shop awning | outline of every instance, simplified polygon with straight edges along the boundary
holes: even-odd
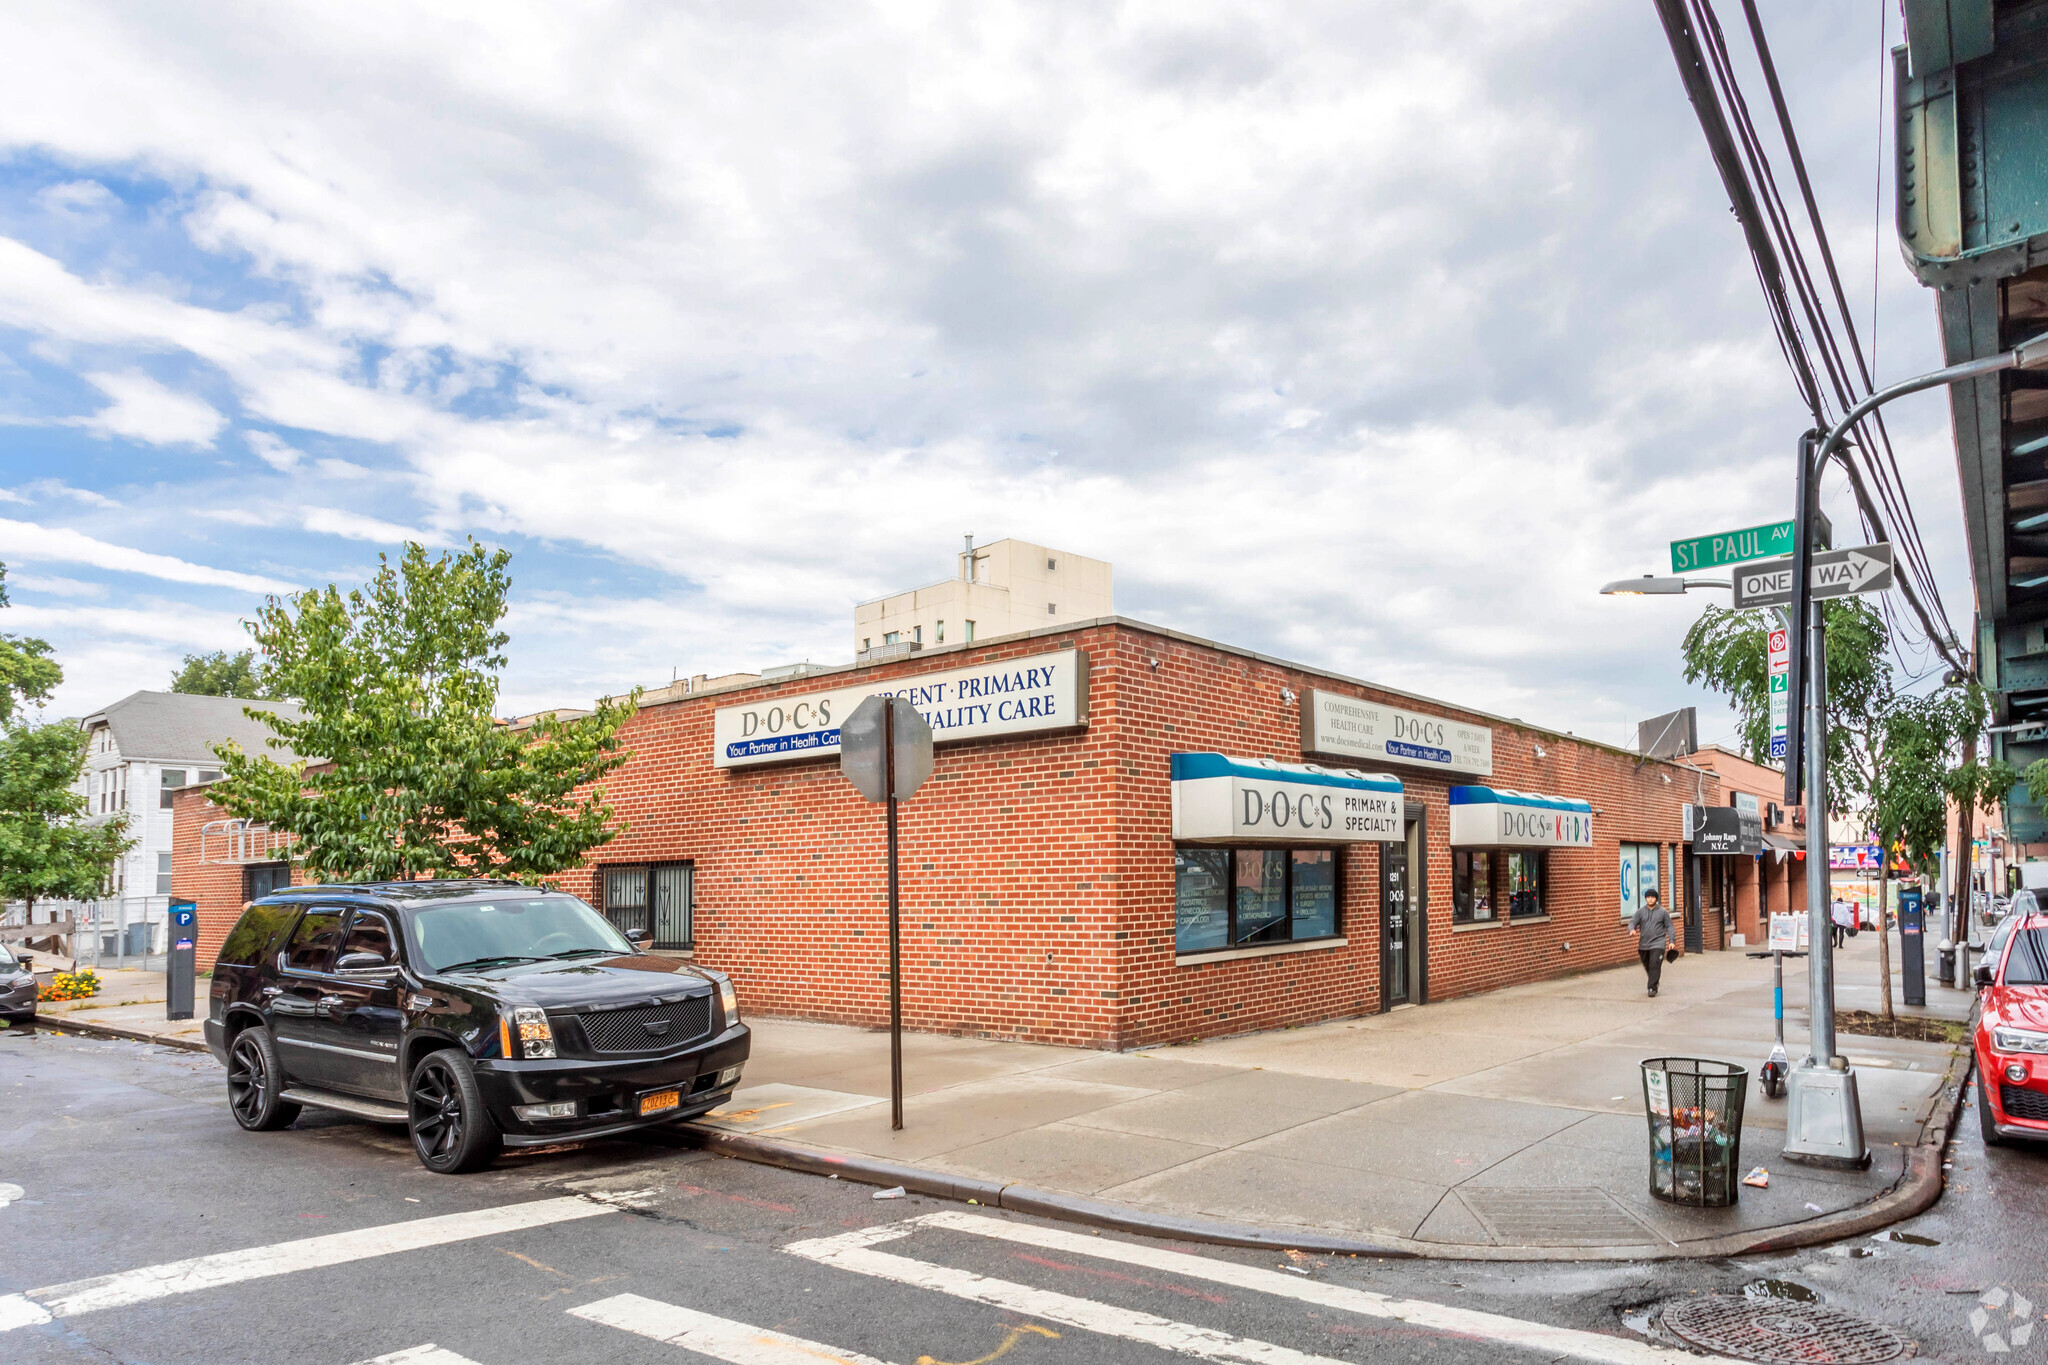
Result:
[[[1404,837],[1404,801],[1402,783],[1392,776],[1310,765],[1285,764],[1266,759],[1234,758],[1218,753],[1174,753],[1170,757],[1173,838],[1178,840],[1289,843],[1398,841]]]
[[[1453,847],[1534,848],[1591,848],[1593,809],[1588,801],[1478,786],[1454,786],[1449,789],[1450,843]]]
[[[1765,832],[1762,836],[1764,849],[1781,859],[1789,858],[1795,855],[1803,856],[1806,850],[1804,841],[1773,833]]]

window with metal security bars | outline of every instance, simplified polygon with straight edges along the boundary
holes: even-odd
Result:
[[[645,930],[654,948],[682,950],[693,947],[693,866],[688,863],[613,865],[600,870],[604,914],[622,931]]]

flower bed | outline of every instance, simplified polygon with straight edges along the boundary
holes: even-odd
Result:
[[[94,971],[88,969],[69,973],[57,973],[39,990],[38,1000],[48,1002],[67,1001],[88,998],[97,994],[101,986],[101,980]]]

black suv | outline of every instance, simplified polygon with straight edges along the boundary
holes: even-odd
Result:
[[[438,1173],[474,1170],[488,1163],[502,1148],[595,1138],[702,1114],[728,1098],[750,1051],[749,1030],[739,1021],[733,984],[722,974],[639,951],[640,931],[626,936],[579,898],[507,882],[437,881],[292,887],[249,903],[218,956],[204,1031],[210,1049],[225,1065],[232,1113],[252,1132],[285,1127],[309,1104],[408,1127],[421,1162]]]

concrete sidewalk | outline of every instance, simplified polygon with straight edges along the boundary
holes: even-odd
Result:
[[[1667,969],[1660,999],[1646,1000],[1639,968],[1620,969],[1351,1021],[1120,1055],[919,1034],[905,1037],[905,1131],[889,1130],[887,1035],[822,1025],[757,1019],[754,1058],[734,1103],[701,1124],[709,1130],[1095,1200],[1140,1214],[1344,1237],[1420,1254],[1502,1256],[1524,1249],[1592,1255],[1727,1255],[1731,1246],[1818,1234],[1907,1185],[1932,1195],[1939,1162],[1912,1153],[1962,1073],[1958,1048],[1851,1036],[1841,1046],[1858,1070],[1872,1165],[1866,1173],[1816,1170],[1781,1160],[1785,1105],[1750,1086],[1742,1142],[1743,1166],[1766,1166],[1771,1182],[1724,1211],[1678,1208],[1651,1199],[1639,1062],[1660,1055],[1711,1057],[1755,1068],[1772,1039],[1769,964],[1733,951],[1685,958]],[[1863,933],[1837,958],[1845,1008],[1875,1006],[1876,935]],[[1797,1060],[1806,1040],[1803,960],[1787,963],[1788,1049]],[[1966,1018],[1973,994],[1929,986],[1930,1013]]]

